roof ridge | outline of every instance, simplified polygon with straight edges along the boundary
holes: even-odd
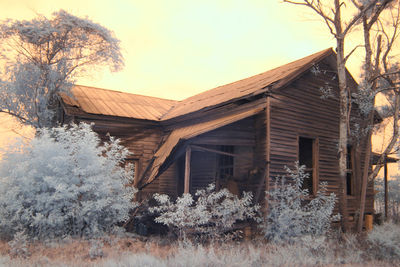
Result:
[[[283,68],[288,65],[295,63],[299,61],[304,60],[310,57],[310,58],[318,54],[323,54],[328,52],[329,51],[333,51],[331,47],[312,54],[295,60],[276,67],[257,74],[246,77],[239,80],[224,84],[207,90],[199,93],[195,95],[191,96],[180,101],[181,102],[186,100],[192,97],[202,94],[221,87],[232,84],[241,82],[242,81],[251,78],[255,77],[260,76],[268,72],[273,71],[280,68]]]
[[[272,73],[279,69],[285,69],[285,67],[292,65],[296,65],[296,63],[307,60],[307,59],[311,59],[315,58],[319,61],[334,52],[332,47],[325,49],[307,56],[298,59],[268,70],[248,77],[229,83],[212,88],[194,95],[184,99],[178,102],[169,110],[161,116],[160,120],[166,120],[183,115],[183,114],[166,118],[175,108],[181,107],[189,105],[193,103],[193,101],[189,101],[197,97],[200,98],[195,101],[203,101],[210,97],[206,95],[214,90],[216,91],[222,88],[231,86],[235,84],[239,84],[246,80],[251,80],[259,76],[261,77],[266,75],[268,73]],[[215,95],[222,95],[226,92],[222,92]],[[186,113],[187,114],[197,111],[198,110],[194,110],[194,111]],[[278,82],[279,80],[273,81]]]

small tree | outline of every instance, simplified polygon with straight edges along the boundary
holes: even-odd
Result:
[[[28,237],[42,239],[67,236],[80,236],[91,237],[109,231],[118,223],[127,219],[130,211],[136,205],[131,200],[135,190],[128,185],[133,173],[120,166],[129,152],[119,144],[119,141],[113,138],[101,145],[99,137],[92,130],[89,124],[81,124],[64,127],[39,130],[37,136],[27,145],[22,145],[17,149],[6,151],[0,165],[0,238],[12,238],[17,232],[24,232]]]
[[[294,170],[285,167],[290,179],[288,179],[284,176],[276,179],[274,188],[270,192],[266,192],[266,200],[269,204],[269,210],[266,218],[260,227],[263,231],[266,238],[271,241],[279,243],[292,242],[301,237],[309,235],[314,236],[321,236],[325,234],[329,228],[332,220],[339,219],[338,216],[332,216],[333,210],[335,205],[336,197],[334,193],[326,195],[326,183],[320,184],[320,189],[314,199],[308,201],[309,193],[307,189],[302,189],[303,180],[310,174],[304,172],[306,166],[299,166],[297,162]]]
[[[29,21],[7,20],[0,25],[0,67],[0,112],[7,113],[17,118],[22,122],[38,128],[42,127],[55,126],[57,122],[58,92],[69,92],[75,78],[87,74],[93,67],[98,66],[108,65],[112,71],[118,71],[123,65],[123,60],[120,50],[119,42],[109,30],[87,19],[78,18],[62,10],[54,13],[51,19],[41,16]]]
[[[156,223],[161,223],[168,226],[173,231],[178,234],[179,238],[184,238],[190,234],[197,234],[208,237],[214,237],[221,236],[229,231],[232,231],[234,224],[238,221],[249,219],[258,219],[259,206],[252,203],[253,198],[251,192],[244,192],[242,198],[230,193],[226,188],[219,191],[215,191],[215,184],[210,184],[206,189],[198,190],[196,193],[197,200],[193,199],[192,194],[184,194],[176,199],[174,204],[167,195],[154,194],[154,199],[158,202],[158,206],[151,208],[151,211],[160,214],[155,219]]]

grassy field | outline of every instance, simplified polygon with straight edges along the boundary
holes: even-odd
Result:
[[[92,241],[71,239],[42,243],[38,242],[23,244],[19,244],[19,250],[5,242],[0,242],[0,266],[152,266],[156,267],[161,266],[241,266],[345,266],[400,266],[399,258],[391,258],[391,250],[377,251],[375,247],[368,245],[364,237],[357,237],[353,235],[348,235],[340,239],[333,237],[329,239],[322,238],[314,239],[305,237],[298,244],[284,245],[275,245],[256,240],[237,242],[216,242],[206,245],[195,245],[190,242],[172,242],[165,238],[156,238],[146,239],[132,236],[118,237],[108,237],[101,240]]]

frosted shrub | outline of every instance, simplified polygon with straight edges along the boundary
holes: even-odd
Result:
[[[90,125],[83,124],[39,130],[35,138],[28,145],[20,145],[19,149],[11,149],[5,153],[0,165],[0,238],[12,238],[16,232],[24,231],[31,238],[44,239],[67,236],[80,236],[91,237],[98,234],[111,231],[116,224],[128,218],[129,211],[136,205],[131,200],[134,193],[134,188],[127,186],[133,173],[120,166],[129,152],[119,144],[119,141],[111,137],[109,141],[101,145],[99,137],[92,130]]]
[[[9,242],[8,243],[10,247],[10,253],[12,256],[16,256],[25,257],[29,256],[29,253],[27,245],[28,238],[27,237],[23,232],[20,232],[16,233],[13,240]]]
[[[400,226],[389,222],[380,226],[376,226],[370,233],[369,231],[367,239],[371,246],[371,252],[374,258],[381,260],[389,260],[396,261],[394,260],[400,261]]]
[[[307,189],[302,189],[302,185],[305,178],[309,176],[304,171],[306,166],[299,166],[297,162],[295,168],[296,169],[292,170],[286,167],[285,168],[290,179],[285,176],[277,178],[275,185],[270,192],[266,192],[269,205],[269,210],[266,217],[260,227],[264,233],[265,237],[269,240],[277,243],[292,242],[300,239],[299,238],[306,235],[317,236],[324,235],[329,228],[331,222],[337,216],[332,216],[336,198],[334,193],[326,195],[326,184],[322,183],[316,197],[308,201],[309,194]]]
[[[104,255],[104,253],[103,248],[102,250],[104,244],[99,240],[92,240],[90,245],[89,254],[90,259],[94,259],[103,257]]]
[[[244,192],[242,198],[230,193],[226,188],[219,191],[215,191],[215,184],[210,184],[206,189],[198,190],[196,193],[197,200],[194,200],[191,194],[184,194],[176,199],[174,204],[167,195],[154,194],[154,198],[158,202],[158,206],[151,208],[151,211],[160,214],[154,221],[166,225],[172,230],[178,233],[179,237],[184,237],[190,233],[194,233],[207,236],[220,236],[227,232],[232,230],[235,222],[248,219],[258,219],[259,206],[252,203],[253,198],[251,192]]]

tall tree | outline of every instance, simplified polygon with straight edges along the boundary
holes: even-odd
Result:
[[[22,21],[9,19],[2,22],[0,26],[0,60],[2,68],[0,72],[0,112],[7,113],[17,118],[22,122],[38,128],[55,126],[57,122],[58,97],[60,92],[69,92],[76,78],[85,75],[95,67],[104,66],[109,66],[111,71],[119,71],[123,66],[123,58],[120,50],[119,41],[111,31],[87,19],[79,18],[61,10],[52,14],[51,19],[41,15],[29,21]]]
[[[342,131],[345,126],[345,119],[348,128],[350,116],[349,109],[345,107],[355,101],[360,108],[361,114],[364,120],[361,126],[366,141],[362,144],[365,150],[364,165],[362,173],[362,180],[361,192],[359,196],[360,204],[360,214],[357,229],[361,231],[363,223],[367,186],[377,175],[383,164],[386,157],[392,150],[398,139],[399,133],[398,125],[400,102],[400,92],[398,86],[399,74],[398,67],[393,63],[392,51],[395,46],[399,32],[400,17],[398,0],[351,0],[351,7],[343,1],[335,0],[333,6],[329,1],[313,0],[294,1],[284,0],[284,2],[305,6],[313,10],[322,17],[330,32],[335,37],[337,44],[337,68],[341,95],[340,102],[341,116],[340,121],[341,125],[339,146],[341,183],[340,202],[345,203],[346,194],[343,187],[345,182],[344,171],[347,151],[343,149],[347,141],[346,136],[350,129]],[[389,142],[376,165],[371,172],[371,138],[374,121],[374,108],[375,96],[379,93],[383,93],[389,101],[390,105],[389,115],[393,117],[393,131]],[[343,69],[347,60],[357,47],[352,50],[348,55],[344,57],[344,39],[351,30],[361,25],[363,40],[360,46],[364,47],[365,56],[362,79],[359,85],[358,92],[353,94],[351,99],[345,100],[345,90],[347,90],[346,96],[350,97],[350,93],[346,87],[346,78],[343,74]],[[356,14],[351,16],[343,31],[341,26],[343,22],[341,16],[342,8],[357,10]],[[343,203],[340,209],[343,214]]]
[[[338,78],[340,94],[339,93],[340,111],[339,134],[338,152],[339,158],[339,173],[340,177],[339,200],[339,210],[342,215],[341,225],[344,232],[349,229],[348,222],[347,197],[346,188],[347,164],[347,151],[349,127],[349,115],[351,102],[350,97],[351,93],[347,85],[346,64],[347,60],[356,48],[346,55],[345,52],[345,39],[349,33],[359,22],[365,13],[369,12],[379,0],[370,1],[346,22],[342,17],[342,9],[345,3],[339,0],[329,1],[315,0],[306,0],[298,1],[284,0],[284,2],[307,7],[311,9],[321,17],[336,41],[337,67]]]
[[[398,0],[393,1],[387,1],[375,6],[373,12],[365,13],[362,18],[362,25],[364,40],[365,56],[363,80],[360,84],[360,97],[356,98],[365,109],[360,109],[366,118],[364,129],[367,134],[366,145],[367,149],[364,161],[364,167],[362,175],[362,188],[360,198],[360,214],[364,214],[365,208],[367,185],[373,181],[384,164],[387,156],[393,149],[398,140],[399,134],[398,124],[400,104],[399,67],[393,55],[393,50],[397,44],[399,34],[400,16],[400,4]],[[370,153],[372,144],[371,143],[372,130],[374,114],[373,106],[375,97],[378,93],[384,94],[389,104],[387,111],[387,115],[392,117],[393,123],[393,127],[390,139],[374,168],[371,169]],[[357,231],[361,232],[363,225],[363,216],[359,216],[357,227]],[[358,9],[362,9],[362,5],[355,3]]]

